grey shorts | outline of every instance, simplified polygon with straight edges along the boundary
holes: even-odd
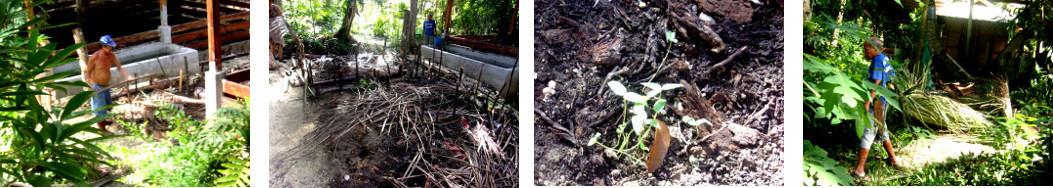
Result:
[[[883,142],[890,139],[887,126],[883,125],[877,125],[871,118],[870,122],[872,126],[883,126],[882,131],[876,130],[869,127],[865,127],[860,143],[860,147],[863,149],[870,149],[878,132],[882,134],[877,142]],[[889,104],[885,103],[883,110],[883,114],[885,114],[884,112],[887,112],[888,105]],[[873,107],[868,113],[870,116],[874,116]],[[881,122],[885,122],[884,117],[882,117]]]

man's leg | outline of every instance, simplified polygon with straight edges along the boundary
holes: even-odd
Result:
[[[884,127],[884,131],[882,131],[882,135],[881,139],[883,140],[883,146],[889,156],[889,162],[893,165],[897,166],[899,165],[898,161],[895,156],[895,153],[892,147],[892,144],[890,140],[889,131],[886,124]],[[886,103],[883,105],[876,106],[878,114],[875,114],[878,119],[885,124],[885,114],[887,111],[888,104]]]
[[[861,175],[865,175],[865,165],[867,157],[869,153],[869,149],[864,148],[860,148],[860,150],[858,156],[858,162],[854,170],[852,171],[856,174]]]
[[[96,93],[91,97],[91,107],[92,111],[99,110],[93,113],[98,116],[107,114],[105,109],[101,110],[100,109],[107,105],[107,100],[109,97],[106,93],[100,90],[106,87],[96,84],[91,84],[92,88]],[[104,120],[96,123],[97,127],[102,130],[106,132],[105,124]]]
[[[863,134],[860,141],[860,150],[858,156],[858,162],[853,172],[854,174],[861,175],[865,175],[865,165],[867,157],[868,157],[870,148],[874,140],[877,135],[878,130],[869,128],[865,126]],[[874,124],[873,120],[869,120],[871,124]],[[873,113],[871,110],[869,113]]]

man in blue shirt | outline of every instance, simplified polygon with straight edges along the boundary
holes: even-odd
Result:
[[[433,20],[433,16],[430,12],[428,15],[428,20],[424,22],[423,27],[424,29],[425,43],[433,43],[435,34],[434,30],[436,25],[435,26],[435,21]]]
[[[871,89],[869,98],[863,103],[869,115],[875,117],[869,121],[877,130],[866,127],[860,142],[860,149],[858,157],[858,163],[855,168],[851,173],[853,177],[860,179],[865,178],[865,165],[869,150],[875,138],[880,131],[881,137],[878,141],[882,143],[889,156],[888,162],[897,168],[902,168],[896,159],[885,123],[885,114],[888,104],[884,97],[877,97],[875,90]],[[887,87],[887,83],[895,74],[887,56],[881,54],[882,44],[879,38],[875,37],[871,37],[864,43],[864,54],[866,59],[871,61],[868,72],[868,80],[883,87]],[[880,99],[875,103],[871,103],[875,98]]]

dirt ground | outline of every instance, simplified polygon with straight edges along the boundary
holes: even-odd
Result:
[[[536,113],[534,184],[542,185],[783,185],[783,67],[783,9],[781,1],[701,1],[694,2],[584,1],[540,0],[535,3],[537,17],[535,35],[535,83],[534,88]],[[652,81],[662,83],[684,83],[687,87],[665,92],[661,97],[670,101],[667,112],[657,117],[669,125],[672,141],[664,165],[652,174],[646,173],[644,166],[603,147],[585,145],[594,133],[604,133],[599,142],[612,143],[616,138],[615,131],[624,115],[622,100],[607,88],[607,80],[627,83],[630,91],[641,91],[640,83],[648,81],[661,66],[662,71]],[[710,119],[715,125],[696,128],[681,122],[681,116]],[[667,50],[666,31],[674,31],[679,42],[672,46],[665,64],[661,65]],[[717,42],[707,34],[705,26],[722,40]],[[633,154],[646,161],[646,153],[638,150]],[[701,10],[714,21],[705,21],[699,17]],[[562,125],[563,130],[554,127],[553,123]],[[548,116],[553,122],[543,119],[542,115]],[[718,49],[721,42],[726,47]],[[730,59],[726,64],[717,63]],[[705,136],[712,137],[699,142]],[[731,55],[741,50],[738,56]]]
[[[516,185],[518,129],[514,113],[506,110],[512,108],[494,103],[488,104],[481,98],[469,97],[468,82],[458,85],[457,80],[438,77],[439,74],[397,74],[395,68],[388,74],[377,74],[368,67],[384,67],[383,64],[394,64],[397,58],[377,56],[372,54],[393,54],[370,50],[364,50],[356,56],[335,54],[325,55],[308,55],[317,58],[316,80],[333,79],[337,81],[325,84],[325,88],[352,88],[329,90],[314,97],[303,99],[303,88],[295,85],[301,84],[286,72],[290,71],[288,60],[271,72],[270,91],[279,96],[271,104],[270,179],[272,186],[283,187],[389,187],[410,186],[415,187],[444,186],[456,187],[470,185],[486,187],[508,187]],[[476,149],[480,144],[469,127],[488,130],[500,152],[490,153]],[[360,60],[364,71],[356,75],[354,59]],[[363,43],[365,49],[378,49],[375,43]],[[478,92],[487,93],[493,88],[481,88]],[[370,80],[365,86],[360,79]],[[387,77],[373,78],[378,75]]]

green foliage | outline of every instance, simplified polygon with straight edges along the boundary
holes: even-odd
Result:
[[[213,118],[208,120],[204,124],[189,117],[180,109],[168,104],[162,104],[160,109],[156,112],[159,120],[178,127],[169,133],[169,137],[174,138],[175,143],[163,142],[153,142],[132,150],[116,148],[108,148],[112,151],[125,155],[146,156],[142,161],[130,161],[122,165],[130,165],[136,169],[132,174],[125,177],[121,181],[141,186],[190,187],[217,186],[238,186],[245,185],[248,181],[248,132],[250,114],[247,101],[239,101],[241,108],[234,108],[226,107],[218,109]]]
[[[852,181],[852,177],[847,172],[849,170],[841,166],[833,159],[827,157],[828,153],[823,149],[813,145],[809,140],[804,140],[803,144],[804,158],[804,172],[805,176],[804,181],[804,185],[822,185],[826,186],[851,185]]]
[[[305,53],[312,54],[349,54],[353,52],[355,48],[355,45],[346,41],[342,41],[336,38],[327,36],[319,37],[314,37],[305,35],[301,35],[300,38],[304,46]],[[288,49],[295,50],[293,45],[287,45],[286,48]],[[287,39],[287,43],[292,43],[292,38]]]
[[[507,33],[508,27],[511,23],[511,19],[519,12],[513,12],[517,0],[460,0],[456,2],[455,12],[451,29],[458,29],[455,33],[462,35],[478,35]]]
[[[899,110],[898,95],[890,90],[868,81],[862,81],[862,75],[853,75],[836,67],[828,65],[826,61],[805,53],[804,70],[819,78],[804,80],[809,92],[805,92],[806,107],[811,109],[815,112],[814,116],[809,118],[822,119],[827,118],[831,120],[831,124],[838,124],[845,120],[855,120],[857,137],[861,137],[864,127],[871,126],[867,118],[871,118],[862,104],[870,98],[869,90],[875,90],[878,96],[884,96],[893,109]],[[815,83],[809,82],[816,79]]]
[[[2,1],[0,5],[0,186],[7,186],[14,182],[24,182],[36,186],[49,186],[66,181],[82,186],[86,185],[86,178],[94,173],[93,165],[110,163],[100,160],[111,156],[96,145],[100,141],[113,138],[115,136],[103,136],[87,139],[73,136],[90,133],[100,135],[103,131],[93,127],[94,124],[113,115],[96,116],[89,119],[91,110],[80,110],[95,92],[80,92],[67,100],[64,106],[42,106],[36,97],[46,95],[45,88],[65,92],[64,86],[74,86],[89,87],[83,82],[55,82],[55,80],[69,76],[73,73],[46,75],[46,70],[76,60],[68,57],[75,49],[86,44],[75,44],[63,49],[56,50],[56,44],[38,46],[39,42],[47,38],[38,31],[46,25],[44,18],[36,18],[28,21],[21,1]],[[36,7],[50,1],[34,1],[30,7]],[[29,25],[35,25],[34,29],[28,29]]]
[[[218,187],[249,187],[249,165],[249,161],[236,157],[228,157],[227,160],[229,160],[221,165],[226,168],[218,171],[224,176],[215,180],[215,185]]]
[[[282,8],[291,29],[301,35],[310,37],[301,37],[302,39],[311,38],[322,38],[320,36],[329,36],[336,32],[339,28],[344,14],[343,10],[346,8],[345,0],[289,0],[282,2]]]

